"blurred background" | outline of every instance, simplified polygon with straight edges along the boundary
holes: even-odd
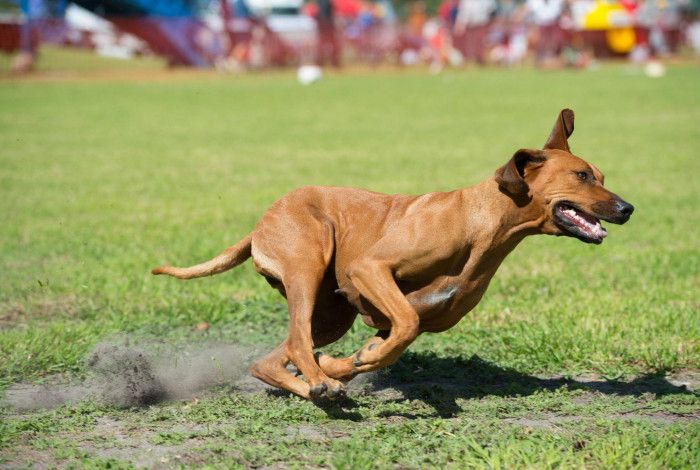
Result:
[[[25,73],[35,69],[45,48],[74,48],[113,58],[151,57],[168,67],[214,68],[227,72],[297,66],[300,82],[309,83],[320,78],[320,66],[341,67],[369,65],[427,66],[433,72],[472,64],[516,67],[525,64],[543,68],[594,68],[601,59],[617,58],[648,66],[647,73],[653,76],[665,73],[660,60],[692,60],[700,54],[700,0],[308,0],[0,0],[0,49],[6,56],[0,63],[5,73]]]

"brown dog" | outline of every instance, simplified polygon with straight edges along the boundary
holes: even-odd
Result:
[[[442,193],[431,193],[419,196],[387,195],[356,189],[329,187],[302,187],[282,197],[265,212],[252,233],[210,261],[188,268],[161,267],[152,271],[185,279],[222,273],[252,256],[256,270],[287,298],[290,317],[289,336],[276,349],[253,365],[251,371],[257,378],[305,398],[336,397],[344,393],[343,383],[358,374],[392,364],[420,333],[446,331],[477,305],[501,262],[525,236],[537,234],[564,235],[599,245],[607,234],[598,219],[622,225],[629,219],[634,207],[603,187],[603,176],[598,169],[570,153],[567,139],[573,131],[574,112],[562,110],[543,150],[520,150],[491,178],[473,187]],[[350,329],[359,310],[365,323],[379,332],[352,356],[342,359],[313,353],[313,349],[335,342]],[[290,360],[303,375],[304,381],[287,370]]]

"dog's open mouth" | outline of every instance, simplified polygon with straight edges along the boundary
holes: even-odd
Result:
[[[607,230],[601,224],[599,219],[592,215],[585,212],[568,202],[561,202],[556,204],[554,211],[554,221],[566,234],[577,238],[585,242],[590,243],[600,244],[607,235]]]

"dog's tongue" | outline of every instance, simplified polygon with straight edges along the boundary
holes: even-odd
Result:
[[[600,238],[604,238],[607,236],[607,232],[601,225],[598,219],[591,215],[577,210],[573,208],[569,207],[562,210],[562,213],[572,222],[583,231],[592,236]]]

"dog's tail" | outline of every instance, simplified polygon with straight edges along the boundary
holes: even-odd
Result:
[[[229,247],[216,257],[206,262],[189,267],[183,268],[168,266],[157,267],[150,272],[155,275],[166,274],[181,279],[190,279],[218,274],[226,271],[242,263],[251,256],[252,233],[247,236],[234,245]]]

